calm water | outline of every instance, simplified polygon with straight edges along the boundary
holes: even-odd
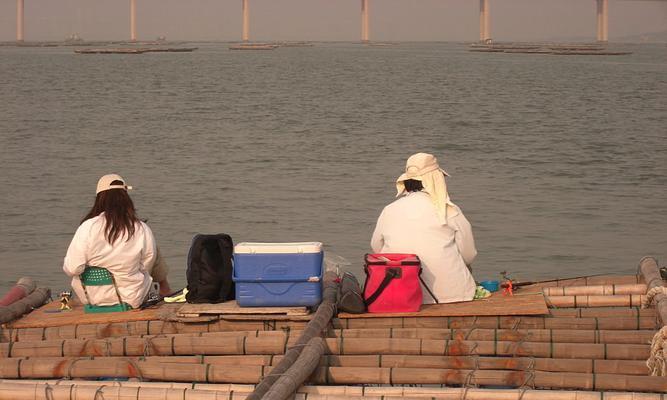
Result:
[[[74,55],[71,48],[0,48],[0,188],[0,289],[4,290],[20,276],[29,275],[58,291],[68,287],[61,269],[62,258],[81,217],[92,204],[97,177],[108,172],[121,173],[136,189],[131,193],[142,217],[148,218],[171,268],[174,287],[184,285],[185,256],[194,233],[229,232],[236,241],[323,241],[327,251],[347,258],[358,273],[379,211],[394,198],[393,180],[400,174],[407,156],[418,151],[433,152],[450,173],[449,191],[473,224],[479,252],[474,268],[476,278],[496,278],[498,271],[509,270],[516,278],[529,279],[611,272],[632,273],[641,257],[649,253],[664,259],[667,252],[667,48],[663,45],[625,46],[635,54],[617,57],[524,55],[471,53],[460,44],[424,43],[375,48],[346,43],[260,52],[233,52],[223,44],[204,44],[192,54]]]

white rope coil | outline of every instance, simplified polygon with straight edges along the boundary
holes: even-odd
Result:
[[[667,287],[663,286],[656,286],[649,290],[643,300],[641,306],[641,308],[648,308],[653,303],[656,296],[660,294],[663,294],[667,296]]]
[[[652,340],[650,355],[646,363],[646,364],[650,371],[652,376],[667,376],[667,326],[665,326],[655,334]]]

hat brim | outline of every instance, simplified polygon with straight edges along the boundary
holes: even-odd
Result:
[[[404,173],[396,180],[397,184],[398,182],[402,182],[411,179],[421,181],[423,175],[415,176],[408,176],[408,173]],[[438,168],[440,172],[441,172],[446,176],[450,176],[444,169],[440,168]]]

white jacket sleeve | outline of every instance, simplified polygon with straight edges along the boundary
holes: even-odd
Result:
[[[452,226],[455,230],[455,242],[460,253],[466,265],[470,266],[474,260],[477,254],[473,235],[471,225],[461,211],[456,216],[452,218]]]
[[[383,230],[384,209],[378,219],[370,244],[372,249],[374,253],[380,253],[384,245]]]
[[[72,277],[82,274],[88,261],[88,256],[87,252],[90,235],[90,230],[91,224],[84,221],[78,228],[68,248],[63,265],[63,270],[67,275]]]
[[[154,236],[151,229],[149,228],[147,224],[143,223],[141,225],[144,231],[144,244],[142,252],[141,267],[142,265],[143,270],[149,273],[151,272],[156,260],[156,244]]]

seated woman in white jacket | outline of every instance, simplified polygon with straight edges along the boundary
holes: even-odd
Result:
[[[378,220],[371,242],[372,250],[377,253],[408,253],[418,255],[422,262],[422,278],[439,303],[446,303],[472,300],[475,294],[476,284],[471,274],[470,266],[477,254],[470,224],[458,206],[451,202],[447,190],[445,179],[448,174],[438,165],[437,160],[432,154],[418,153],[411,156],[407,161],[405,171],[396,181],[397,196],[403,196],[384,208]],[[424,303],[434,303],[435,299],[422,287]]]
[[[87,266],[92,266],[106,268],[114,277],[121,299],[134,308],[138,308],[148,295],[153,279],[150,274],[154,275],[163,287],[160,291],[169,290],[166,275],[166,266],[163,262],[156,265],[157,252],[154,236],[148,225],[139,219],[127,190],[131,189],[119,175],[111,174],[104,176],[98,181],[95,202],[92,208],[80,224],[68,248],[63,267],[64,272],[72,278],[72,286],[77,296],[84,304],[88,303],[79,277]],[[119,302],[113,286],[87,286],[86,290],[91,303],[98,306],[113,305]]]

